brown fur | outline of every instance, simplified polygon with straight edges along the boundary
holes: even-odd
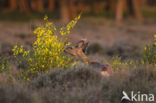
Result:
[[[113,74],[113,70],[111,66],[108,64],[102,64],[93,60],[89,59],[84,53],[86,48],[88,44],[89,43],[85,40],[87,39],[82,39],[84,40],[79,41],[76,46],[71,46],[66,48],[65,51],[67,53],[73,56],[78,59],[87,63],[93,67],[98,68],[98,69],[100,72],[102,76],[107,77],[108,77]]]

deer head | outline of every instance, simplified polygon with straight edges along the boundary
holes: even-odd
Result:
[[[90,59],[83,53],[85,52],[88,45],[88,41],[85,39],[80,40],[78,43],[77,42],[75,46],[69,46],[65,48],[65,52],[77,58],[78,59],[82,60],[83,61],[90,62]]]

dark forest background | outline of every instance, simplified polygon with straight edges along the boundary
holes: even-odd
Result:
[[[0,12],[1,16],[0,18],[6,19],[9,13],[10,14],[9,16],[10,18],[20,14],[24,14],[25,17],[34,17],[31,15],[40,15],[44,13],[46,13],[50,15],[52,15],[53,18],[61,19],[63,22],[67,22],[72,19],[80,13],[82,12],[85,15],[92,15],[96,16],[100,15],[111,18],[115,19],[118,22],[120,22],[124,17],[131,16],[141,21],[145,15],[145,17],[148,15],[155,16],[153,12],[155,12],[156,10],[156,1],[154,0],[0,0]]]

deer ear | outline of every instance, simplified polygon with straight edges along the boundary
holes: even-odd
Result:
[[[84,45],[82,47],[83,52],[85,53],[87,49],[89,42],[88,42],[84,43]]]
[[[85,48],[88,46],[88,41],[85,39],[80,40],[78,43],[77,43],[75,47],[84,49]]]
[[[81,40],[77,43],[75,47],[78,48],[82,48],[83,52],[85,52],[87,48],[89,43],[88,42],[86,39],[83,39]]]
[[[82,41],[80,41],[77,43],[76,43],[75,47],[78,48],[82,48],[83,44],[84,46],[84,41],[80,40]]]

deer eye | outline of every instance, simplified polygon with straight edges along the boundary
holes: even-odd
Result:
[[[74,49],[70,46],[67,46],[66,48],[67,50],[71,50]]]

